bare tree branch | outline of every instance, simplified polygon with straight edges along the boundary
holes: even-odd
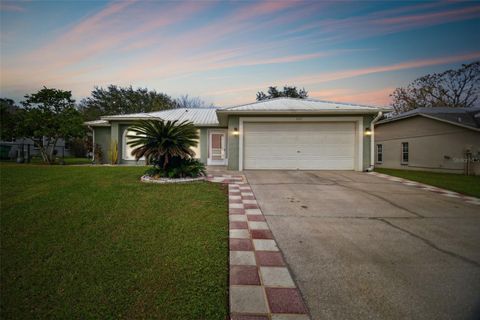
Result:
[[[423,76],[415,80],[405,88],[398,88],[390,95],[392,98],[392,105],[396,113],[400,113],[421,107],[472,107],[479,98],[480,90],[480,60],[463,66],[456,70],[448,70],[441,73],[436,73]]]

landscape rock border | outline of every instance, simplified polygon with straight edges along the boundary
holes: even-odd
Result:
[[[177,178],[173,179],[169,178],[161,178],[157,179],[147,175],[143,175],[140,180],[142,181],[140,182],[151,183],[165,184],[184,183],[189,182],[202,181],[206,179],[206,177],[188,178]]]

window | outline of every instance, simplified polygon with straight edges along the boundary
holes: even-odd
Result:
[[[381,144],[377,144],[377,163],[382,163],[383,161],[383,145]]]
[[[402,145],[402,159],[401,163],[404,164],[408,164],[409,160],[409,146],[408,142],[403,142]]]

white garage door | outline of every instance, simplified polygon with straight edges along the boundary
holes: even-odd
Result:
[[[301,123],[252,123],[244,122],[244,169],[274,169],[337,170],[353,170],[355,158],[355,122],[323,122]]]

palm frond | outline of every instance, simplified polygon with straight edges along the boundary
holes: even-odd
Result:
[[[179,122],[178,120],[171,121],[155,120],[148,120],[144,121],[140,121],[128,129],[136,134],[127,134],[128,143],[133,149],[132,154],[137,160],[144,156],[150,162],[161,162],[162,167],[166,167],[172,158],[190,159],[194,156],[194,152],[191,148],[197,146],[199,137],[197,130],[192,122],[186,121]]]

